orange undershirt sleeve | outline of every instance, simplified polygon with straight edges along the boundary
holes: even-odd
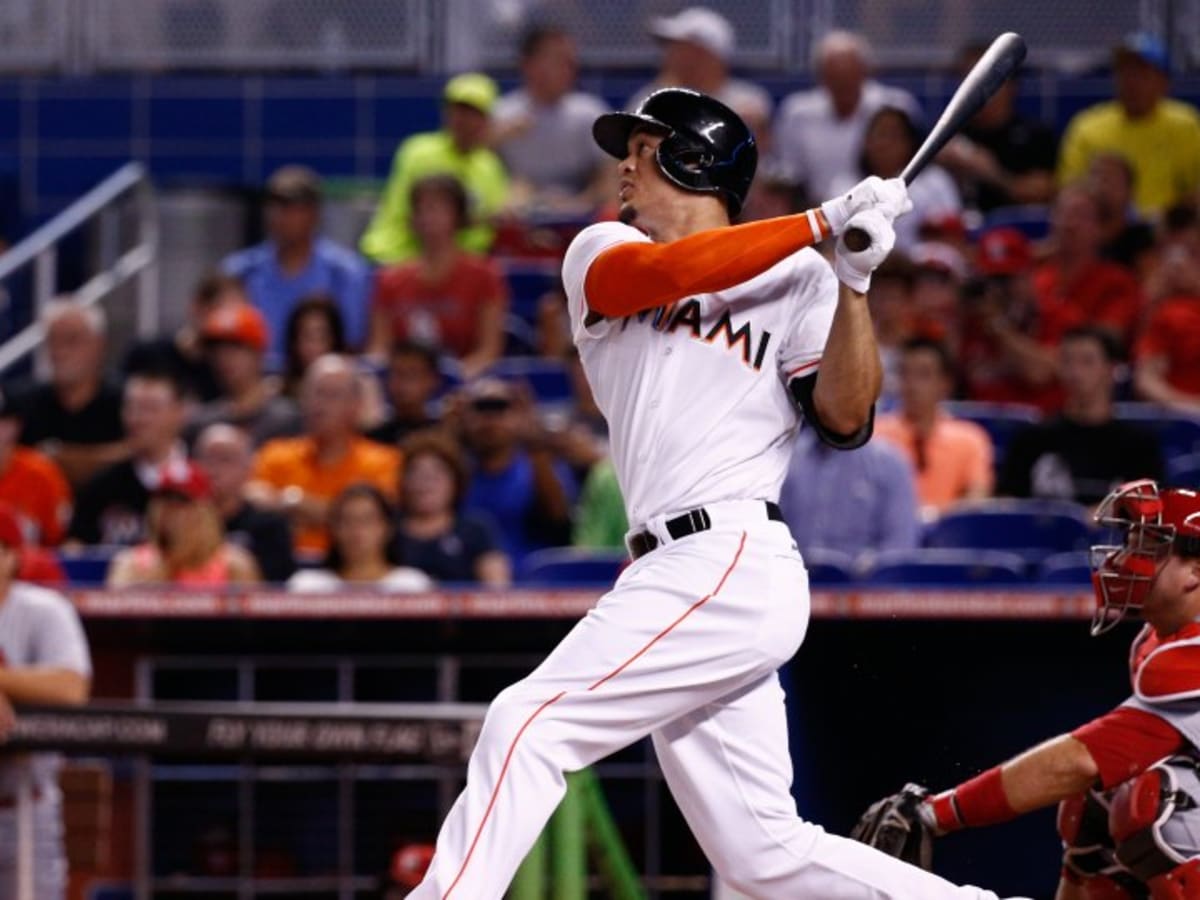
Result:
[[[831,236],[828,222],[818,209],[803,213],[704,231],[666,244],[639,242],[621,243],[600,253],[588,268],[584,288],[589,310],[605,316],[620,317],[669,304],[695,294],[725,290],[756,276],[793,253]]]

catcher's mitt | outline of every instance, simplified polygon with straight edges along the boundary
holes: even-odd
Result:
[[[927,870],[931,870],[933,829],[921,816],[921,807],[930,792],[922,786],[909,783],[899,792],[884,798],[871,805],[851,831],[850,837],[906,862]]]

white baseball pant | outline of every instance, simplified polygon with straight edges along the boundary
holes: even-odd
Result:
[[[628,567],[613,587],[531,675],[501,692],[492,703],[468,767],[467,783],[443,825],[430,869],[409,900],[498,900],[565,793],[564,772],[576,771],[649,734],[672,793],[702,847],[723,880],[753,898],[819,897],[823,900],[984,900],[996,894],[953,884],[800,819],[789,791],[793,771],[787,744],[784,698],[775,670],[800,647],[809,617],[808,577],[785,524],[767,520],[763,502],[736,502],[707,506],[713,529],[672,542],[659,517],[647,526],[663,544]]]

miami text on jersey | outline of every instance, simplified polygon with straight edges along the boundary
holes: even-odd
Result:
[[[723,335],[726,343],[724,348],[734,352],[740,352],[743,362],[755,370],[761,369],[771,338],[771,332],[762,329],[756,346],[752,333],[751,321],[744,321],[738,328],[734,328],[729,308],[724,309],[715,322],[706,331],[703,324],[700,300],[693,298],[623,318],[621,329],[627,328],[632,319],[642,324],[648,320],[651,328],[666,333],[673,333],[682,327],[694,338],[713,345],[717,338]]]

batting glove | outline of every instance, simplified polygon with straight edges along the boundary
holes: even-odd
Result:
[[[869,288],[872,272],[885,260],[895,244],[895,234],[889,217],[881,209],[870,208],[854,214],[845,222],[845,231],[854,228],[861,229],[871,240],[865,249],[855,251],[846,246],[844,233],[839,239],[836,247],[834,269],[839,280],[858,293],[866,293]]]
[[[877,209],[891,221],[912,209],[907,187],[901,178],[883,179],[876,176],[869,176],[844,195],[822,203],[821,209],[835,236],[839,235],[846,229],[849,219],[857,213],[870,209]]]

